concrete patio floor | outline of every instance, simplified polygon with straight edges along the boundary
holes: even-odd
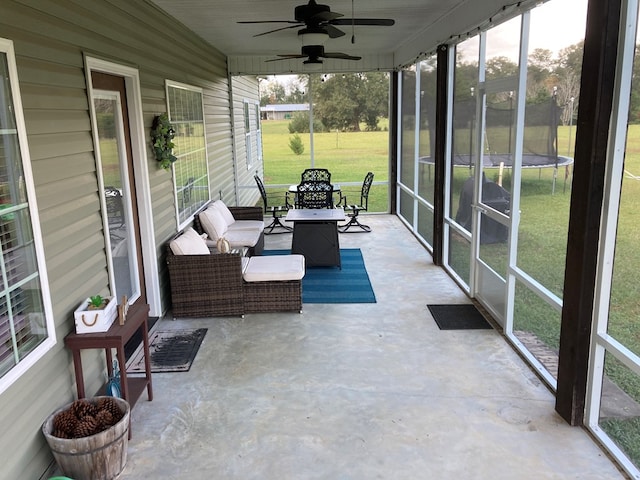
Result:
[[[425,306],[429,303],[467,303],[471,302],[443,270],[433,265],[429,254],[393,215],[370,215],[365,218],[373,233],[340,234],[342,248],[361,248],[377,300],[375,304],[305,304],[302,314],[250,314],[244,318],[160,319],[155,329],[209,328],[190,372],[153,374],[154,401],[148,402],[144,394],[132,410],[132,438],[129,442],[128,463],[119,479],[459,479],[611,479],[626,478],[583,428],[570,427],[554,412],[554,396],[496,330],[440,331]],[[267,248],[289,248],[292,234],[266,236]]]

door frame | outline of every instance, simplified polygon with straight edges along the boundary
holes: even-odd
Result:
[[[97,146],[97,124],[92,100],[93,96],[93,89],[91,79],[91,72],[96,71],[123,77],[126,89],[134,172],[133,182],[137,193],[137,206],[139,213],[139,223],[143,265],[145,274],[147,303],[149,303],[151,316],[161,316],[162,312],[158,269],[151,200],[151,191],[149,178],[145,130],[144,126],[141,90],[138,69],[85,55],[84,59],[88,97],[92,126],[92,134],[94,142]]]

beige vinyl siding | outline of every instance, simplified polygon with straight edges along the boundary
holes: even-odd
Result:
[[[238,196],[241,205],[255,205],[260,198],[254,178],[257,173],[261,178],[263,174],[263,166],[260,154],[260,161],[257,150],[259,145],[253,137],[252,139],[253,162],[250,170],[247,169],[247,154],[244,124],[244,101],[249,101],[251,125],[251,130],[255,131],[257,119],[254,118],[255,104],[259,104],[259,89],[257,77],[252,76],[233,76],[232,82],[234,124],[236,129],[235,142],[235,154]]]
[[[225,90],[203,91],[203,100],[205,119],[207,150],[209,158],[209,178],[211,199],[215,200],[221,198],[229,205],[236,205],[236,199],[234,181],[233,147],[231,135],[231,126],[229,87],[227,77],[220,81],[224,82]]]
[[[84,297],[92,293],[108,293],[108,276],[84,66],[84,55],[136,68],[139,72],[145,129],[148,134],[154,116],[166,111],[165,78],[203,88],[210,179],[213,199],[222,191],[225,201],[235,205],[234,168],[229,89],[225,57],[155,7],[141,0],[4,0],[0,9],[0,36],[13,41],[14,45],[45,251],[58,343],[48,354],[0,396],[0,408],[3,431],[0,442],[3,477],[33,479],[43,477],[52,458],[40,430],[42,422],[53,410],[75,398],[76,393],[71,354],[64,348],[63,337],[74,329],[72,312]],[[169,306],[168,283],[164,258],[166,241],[177,232],[171,173],[158,168],[149,148],[147,160],[160,286],[164,309]],[[83,351],[83,365],[87,394],[95,393],[106,378],[103,351]]]

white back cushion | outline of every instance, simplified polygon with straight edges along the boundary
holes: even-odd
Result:
[[[233,215],[226,205],[222,200],[217,200],[211,205],[215,208],[222,214],[228,226],[232,225],[235,221]]]
[[[188,227],[183,234],[179,236],[170,242],[170,248],[175,255],[194,255],[209,254],[210,252],[205,241],[192,227]]]
[[[199,213],[199,218],[204,232],[208,234],[209,238],[215,242],[220,238],[226,235],[228,226],[222,214],[217,208],[210,207]]]

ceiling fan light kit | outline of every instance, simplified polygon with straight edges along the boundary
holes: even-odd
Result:
[[[325,45],[325,44],[329,38],[329,34],[324,29],[318,28],[306,28],[298,31],[298,36],[301,41],[303,46],[320,45]]]
[[[277,55],[281,58],[266,60],[267,62],[290,59],[309,57],[304,62],[305,67],[322,65],[322,58],[333,58],[347,60],[360,60],[361,57],[338,52],[332,53],[324,52],[324,46],[330,38],[338,38],[346,34],[335,25],[352,26],[352,44],[356,40],[353,31],[354,26],[376,26],[381,27],[394,25],[395,21],[391,19],[367,18],[354,18],[353,5],[351,18],[343,18],[343,14],[331,11],[328,5],[317,4],[315,0],[309,0],[308,4],[296,6],[294,10],[294,20],[273,20],[241,21],[237,23],[283,23],[289,25],[284,27],[254,35],[256,37],[288,29],[299,28],[298,35],[302,43],[302,55],[292,54]]]

